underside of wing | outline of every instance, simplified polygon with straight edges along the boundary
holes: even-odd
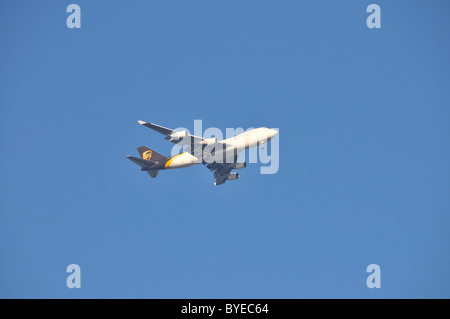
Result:
[[[223,184],[228,180],[235,180],[239,178],[239,174],[236,172],[232,172],[233,169],[241,169],[246,167],[246,163],[235,163],[237,162],[231,163],[220,163],[212,162],[214,163],[207,164],[207,168],[212,172],[214,172],[214,177],[216,180],[215,185],[217,186]]]

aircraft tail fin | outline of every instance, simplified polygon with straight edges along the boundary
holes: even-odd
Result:
[[[141,158],[139,158],[132,156],[125,156],[130,160],[141,167],[141,171],[142,170],[147,172],[151,178],[156,178],[159,173],[159,169],[152,169],[152,167],[159,163],[165,163],[168,159],[164,156],[152,150],[145,146],[142,146],[137,148]]]
[[[167,157],[164,156],[160,154],[153,150],[152,150],[145,146],[140,146],[142,147],[138,147],[137,149],[142,159],[147,160],[149,160],[157,162],[162,162],[167,161]]]

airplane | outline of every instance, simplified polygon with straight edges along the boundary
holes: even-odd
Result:
[[[228,181],[239,179],[239,174],[231,170],[245,168],[248,164],[236,162],[239,153],[247,149],[258,146],[263,148],[265,143],[269,141],[278,134],[277,130],[262,127],[251,130],[227,139],[219,141],[215,137],[207,139],[189,134],[187,131],[177,131],[154,124],[139,120],[138,123],[164,135],[166,140],[180,146],[187,145],[186,151],[174,156],[166,157],[147,147],[143,146],[137,148],[141,158],[128,155],[127,158],[139,166],[142,171],[146,171],[151,178],[156,178],[161,170],[183,168],[192,166],[198,164],[204,164],[214,175],[215,181],[214,185],[220,185]],[[210,152],[206,152],[207,146]]]

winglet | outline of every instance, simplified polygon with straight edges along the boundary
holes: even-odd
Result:
[[[142,125],[146,124],[148,122],[146,122],[139,120],[138,119],[138,123]]]

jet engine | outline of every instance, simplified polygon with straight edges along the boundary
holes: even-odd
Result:
[[[247,163],[245,162],[243,163],[236,163],[234,167],[234,169],[241,169],[246,167],[247,165]]]
[[[176,141],[180,140],[184,138],[188,135],[187,131],[182,131],[180,132],[175,132],[166,136],[166,139],[171,142],[172,141]]]
[[[226,180],[235,180],[239,178],[239,174],[235,172],[228,174],[226,178]]]
[[[217,137],[212,137],[214,138],[211,138],[203,140],[203,144],[207,145],[216,144],[217,142]]]

